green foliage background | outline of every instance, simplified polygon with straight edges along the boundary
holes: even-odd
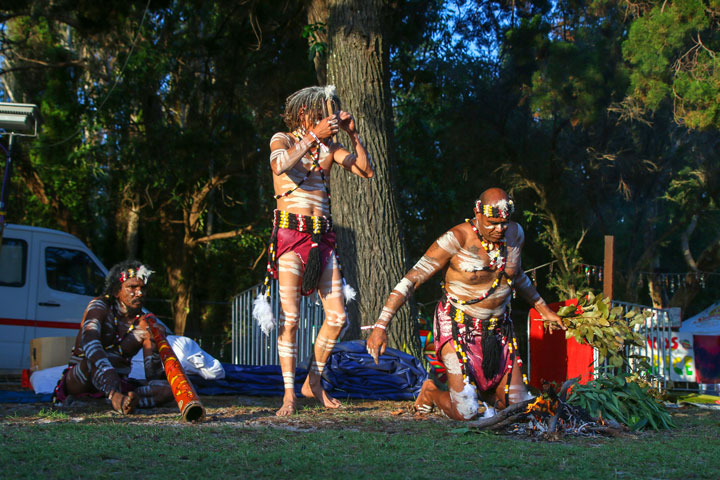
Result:
[[[717,273],[720,262],[720,181],[718,119],[718,4],[714,1],[651,1],[640,4],[611,0],[490,2],[475,0],[398,1],[385,37],[391,48],[391,87],[395,126],[393,150],[397,170],[396,183],[411,266],[437,236],[472,214],[472,203],[483,189],[499,185],[513,192],[526,235],[525,268],[555,261],[554,268],[538,270],[539,288],[548,301],[567,298],[592,285],[578,270],[582,263],[601,265],[604,235],[616,236],[617,299],[648,304],[654,300],[684,307],[687,316],[704,308],[720,294],[718,275],[673,291],[663,285],[653,298],[646,282],[651,274],[689,271],[685,244],[698,270]],[[151,295],[159,300],[149,306],[168,319],[173,315],[171,279],[180,271],[180,283],[191,287],[187,333],[217,335],[221,345],[229,328],[229,307],[223,303],[264,276],[262,254],[273,207],[267,145],[272,132],[285,129],[280,117],[287,94],[317,81],[309,56],[320,47],[307,20],[307,2],[276,0],[237,3],[171,1],[82,3],[17,1],[0,8],[3,99],[39,104],[42,114],[41,134],[36,140],[20,142],[9,210],[9,221],[65,229],[85,240],[108,266],[130,254],[125,237],[130,211],[139,211],[137,254],[161,273]],[[439,277],[420,289],[416,297],[427,313],[439,294]],[[242,236],[192,244],[202,236],[242,228]],[[214,176],[220,179],[203,198],[197,196]]]

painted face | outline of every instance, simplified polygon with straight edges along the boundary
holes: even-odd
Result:
[[[509,225],[509,219],[494,217],[488,217],[476,211],[475,211],[480,233],[485,240],[492,242],[499,242],[505,237],[505,233]]]
[[[302,118],[302,123],[306,130],[310,130],[324,118],[322,110],[313,115],[312,112],[308,112],[305,108],[300,111],[301,120]]]
[[[146,285],[142,280],[136,277],[133,277],[123,282],[119,290],[115,295],[116,299],[124,305],[128,310],[130,312],[134,313],[142,309]]]

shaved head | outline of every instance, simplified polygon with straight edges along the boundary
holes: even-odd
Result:
[[[501,188],[494,187],[486,190],[481,194],[478,200],[482,205],[495,205],[499,202],[503,200],[509,200],[510,196]]]
[[[496,187],[485,190],[480,197],[475,203],[475,211],[487,217],[500,218],[507,219],[511,216],[515,209],[514,202],[507,192],[502,189]]]
[[[515,210],[514,203],[512,199],[507,192],[499,188],[491,188],[484,191],[475,203],[476,223],[484,239],[491,242],[497,242],[504,238],[505,231],[508,227],[510,217]]]

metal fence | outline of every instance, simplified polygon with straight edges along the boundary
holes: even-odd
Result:
[[[632,303],[617,301],[612,301],[612,307],[623,307],[623,315],[632,309],[648,314],[645,323],[634,327],[634,331],[644,337],[645,341],[643,346],[630,345],[625,347],[625,353],[629,363],[622,366],[624,371],[647,371],[647,365],[642,365],[643,361],[650,365],[649,374],[660,389],[666,390],[671,379],[671,344],[673,332],[672,327],[679,327],[678,321],[673,317],[671,309],[660,309]],[[598,357],[598,350],[594,352],[595,360],[594,365],[596,372],[601,372],[606,369],[612,369],[606,362],[600,363]],[[673,389],[682,390],[696,389],[689,382],[673,382]]]
[[[234,297],[232,303],[232,330],[231,334],[232,356],[232,363],[244,365],[279,365],[279,359],[277,349],[277,342],[278,328],[274,329],[268,336],[263,333],[252,317],[253,302],[263,285],[259,284],[242,292]],[[312,352],[313,342],[324,320],[324,312],[317,295],[313,295],[306,297],[301,297],[298,321],[298,361],[300,365],[309,358]],[[277,280],[272,280],[270,287],[270,295],[272,310],[278,323],[280,318],[280,308],[279,293],[277,287]]]

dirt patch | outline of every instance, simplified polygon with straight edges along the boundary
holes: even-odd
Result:
[[[208,426],[265,427],[304,432],[323,430],[340,430],[379,431],[390,433],[400,433],[418,428],[417,422],[440,423],[455,423],[438,414],[420,415],[413,412],[411,401],[342,400],[343,406],[336,410],[325,409],[312,399],[298,399],[298,414],[288,417],[276,417],[275,413],[282,403],[280,397],[220,396],[203,396],[201,400],[206,410],[206,419],[196,425]],[[48,403],[26,404],[0,404],[0,424],[22,424],[68,422],[147,424],[186,426],[190,424],[182,420],[178,408],[174,405],[150,409],[140,409],[131,415],[123,416],[113,411],[104,399],[73,402],[72,406],[55,408]]]

